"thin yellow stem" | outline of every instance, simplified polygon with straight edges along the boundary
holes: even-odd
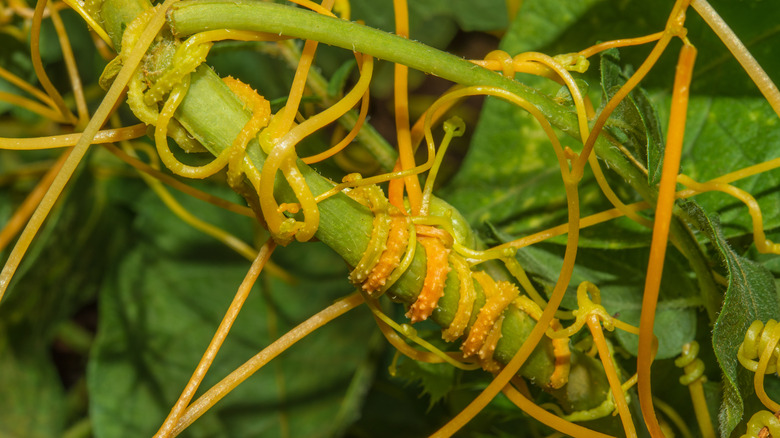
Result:
[[[180,219],[194,228],[214,238],[250,261],[256,258],[257,252],[255,249],[240,239],[224,230],[195,216],[181,205],[162,184],[161,182],[146,174],[140,175],[171,212],[172,212]]]
[[[284,110],[281,114],[282,121],[278,125],[277,137],[289,131],[292,127],[306,86],[308,73],[313,61],[318,44],[318,42],[313,40],[306,40],[304,46],[287,100]],[[321,7],[307,1],[305,6],[314,8],[317,12],[332,16],[331,9],[335,0],[323,0]]]
[[[40,53],[40,39],[41,23],[44,11],[46,8],[47,0],[38,0],[35,10],[32,22],[30,43],[31,51],[31,58],[34,70],[41,84],[46,92],[54,102],[57,109],[63,118],[75,125],[78,121],[67,106],[62,97],[53,85],[44,69]]]
[[[341,151],[355,139],[367,117],[369,105],[369,92],[367,88],[361,102],[361,108],[355,124],[348,134],[338,143],[327,150],[315,155],[301,159],[304,163],[309,164],[319,162],[331,157]]]
[[[255,218],[255,214],[250,208],[230,202],[205,192],[198,190],[155,168],[130,155],[110,144],[102,145],[110,152],[115,155],[123,161],[137,169],[174,188],[193,197],[209,203],[223,209],[248,217]]]
[[[583,171],[589,155],[608,118],[621,102],[640,82],[655,64],[673,37],[679,35],[684,35],[684,28],[685,10],[687,6],[688,0],[678,0],[675,4],[662,35],[649,55],[637,70],[607,103],[594,123],[590,134],[579,157],[572,167],[573,174],[577,177],[581,177]]]
[[[775,243],[766,238],[763,222],[763,218],[759,204],[754,197],[747,192],[729,184],[716,182],[700,183],[696,182],[686,175],[680,174],[678,177],[678,181],[698,193],[709,191],[719,191],[727,194],[741,201],[747,207],[752,220],[754,241],[758,251],[762,253],[769,253],[780,254],[780,244]]]
[[[47,119],[60,123],[68,123],[70,120],[62,116],[59,112],[30,99],[11,93],[0,91],[0,101],[4,101],[28,110],[33,112]]]
[[[519,408],[526,413],[542,423],[560,432],[573,437],[592,438],[612,438],[611,436],[583,427],[559,417],[545,410],[529,399],[511,385],[507,385],[501,391]]]
[[[587,318],[587,324],[593,338],[594,343],[597,347],[601,361],[611,389],[614,402],[617,407],[625,433],[628,438],[636,437],[636,430],[631,417],[623,390],[608,347],[606,343],[598,315],[593,314]]]
[[[702,438],[715,438],[716,434],[713,427],[712,420],[710,416],[704,392],[702,379],[698,379],[689,385],[689,390],[692,400],[697,421],[700,427]]]
[[[84,8],[77,0],[61,0],[79,14],[85,21],[93,32],[109,47],[113,49],[113,43],[103,28],[98,23]]]
[[[2,251],[13,239],[27,222],[41,201],[44,195],[51,185],[64,163],[68,156],[70,151],[64,151],[31,192],[27,196],[20,206],[15,210],[13,215],[7,222],[0,233],[0,251]]]
[[[83,127],[88,122],[89,116],[85,97],[81,80],[70,41],[59,13],[56,8],[51,8],[51,18],[58,36],[64,60],[72,88],[78,116],[78,124]]]
[[[277,356],[305,337],[326,324],[363,303],[363,298],[359,293],[355,293],[343,299],[338,301],[314,315],[285,334],[235,370],[192,403],[180,418],[171,436],[176,436],[237,386]]]
[[[275,243],[270,239],[262,246],[245,277],[210,343],[185,388],[161,427],[155,435],[155,438],[165,438],[169,437],[201,383],[229,332],[243,305],[261,272],[265,264],[269,259],[275,248]]]
[[[0,67],[0,78],[4,79],[35,97],[52,109],[56,110],[56,106],[51,98],[46,94],[22,79],[10,72],[4,68]]]
[[[431,363],[441,363],[446,362],[457,368],[465,370],[472,370],[479,369],[481,365],[474,363],[465,363],[454,359],[447,353],[441,350],[417,335],[413,327],[406,325],[400,325],[385,314],[379,307],[376,300],[372,300],[363,295],[366,303],[371,311],[380,329],[388,341],[399,351],[403,354],[415,360]],[[428,351],[421,351],[412,347],[403,340],[397,333],[399,333],[408,339],[426,349]]]
[[[767,100],[777,115],[780,116],[780,92],[774,83],[737,36],[706,0],[691,0],[691,5],[699,14],[727,47],[730,52],[745,70]]]
[[[694,438],[689,429],[687,425],[680,415],[680,414],[675,411],[673,407],[668,404],[657,398],[654,398],[654,403],[659,410],[676,426],[682,435],[683,438]]]
[[[82,133],[74,133],[54,136],[33,138],[0,138],[0,149],[13,150],[34,150],[58,148],[75,146],[82,137]],[[146,135],[146,125],[142,124],[132,125],[132,126],[114,129],[102,130],[97,132],[91,142],[91,144],[102,144],[138,138]]]
[[[595,55],[603,51],[613,48],[626,47],[631,46],[640,45],[659,40],[664,36],[664,30],[650,35],[635,38],[614,40],[601,43],[595,45],[580,51],[579,54],[587,58]]]
[[[94,136],[105,122],[134,72],[135,68],[141,60],[149,46],[165,22],[165,14],[167,8],[177,0],[166,0],[164,4],[158,8],[136,46],[134,47],[105,97],[74,147],[63,166],[20,236],[0,274],[0,302],[4,295],[16,270],[34,237],[78,165],[86,153]]]

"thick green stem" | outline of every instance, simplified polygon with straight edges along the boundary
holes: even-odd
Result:
[[[465,85],[482,85],[498,87],[511,91],[539,108],[552,124],[572,135],[577,135],[576,114],[525,86],[454,56],[406,39],[350,22],[330,18],[295,8],[262,2],[236,1],[226,2],[204,1],[184,1],[176,4],[169,14],[171,26],[176,36],[183,37],[209,29],[229,28],[274,33],[315,40],[407,65],[413,68]],[[176,117],[182,125],[215,155],[229,146],[250,117],[239,100],[209,68],[202,66],[192,75],[189,92],[176,113]],[[357,263],[369,241],[373,217],[367,209],[340,193],[319,204],[321,217],[317,238],[327,244],[353,266]],[[555,392],[567,409],[581,410],[591,408],[603,402],[609,388],[597,361],[575,352],[573,373],[578,374],[580,380]],[[499,361],[507,363],[528,336],[536,323],[528,316],[512,306],[503,324],[503,334],[495,354]],[[426,268],[424,250],[418,245],[415,260],[390,293],[407,304],[413,302],[422,286]],[[544,338],[521,371],[522,375],[543,387],[554,369],[554,359],[549,339]],[[626,159],[607,142],[601,139],[596,143],[596,152],[633,185],[642,185],[644,178]],[[446,328],[449,324],[458,305],[458,279],[453,270],[448,278],[444,295],[432,319]],[[103,14],[110,15],[119,10],[123,13],[114,18],[103,16],[106,22],[117,22],[134,15],[131,9],[138,9],[138,0],[105,0]],[[298,163],[313,193],[321,193],[332,187],[332,183],[307,166]],[[255,139],[247,148],[247,154],[259,169],[266,157]],[[277,184],[277,197],[294,202],[295,198],[284,182]]]

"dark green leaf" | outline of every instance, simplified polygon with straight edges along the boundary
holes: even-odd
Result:
[[[396,370],[396,377],[417,385],[422,388],[421,394],[429,397],[429,406],[433,406],[448,394],[452,389],[455,382],[455,368],[447,364],[431,364],[410,360],[406,357],[400,358]]]
[[[604,128],[612,133],[621,144],[632,152],[636,159],[644,164],[648,172],[648,183],[655,186],[660,180],[663,158],[663,139],[655,109],[642,88],[635,88],[628,95],[616,108]],[[602,90],[602,108],[614,96],[630,77],[631,71],[623,71],[619,66],[619,56],[617,50],[602,51],[600,67]]]
[[[574,25],[578,28],[583,24],[582,18],[593,6],[598,4],[600,0],[590,0],[573,2],[566,0],[530,0],[522,2],[522,6],[509,31],[503,38],[502,46],[511,54],[540,49],[546,46],[552,42],[568,29]],[[594,8],[595,11],[602,8]],[[558,53],[550,53],[554,55]]]
[[[444,29],[452,29],[453,20],[462,29],[466,31],[494,31],[504,29],[508,24],[506,4],[503,0],[489,0],[477,3],[466,0],[434,0],[423,2],[409,2],[410,30],[410,36],[430,44],[426,39],[434,37],[436,31],[440,32]],[[392,3],[379,3],[367,0],[350,1],[353,11],[353,18],[363,18],[367,24],[389,31],[394,30]]]
[[[47,347],[34,333],[29,326],[17,326],[11,330],[0,324],[0,387],[3,395],[0,399],[0,436],[7,437],[43,438],[61,436],[65,425],[65,401],[64,390],[56,369],[50,359]]]
[[[704,182],[731,172],[777,158],[777,145],[780,140],[780,124],[774,112],[765,100],[754,98],[741,98],[714,97],[692,99],[689,108],[681,171],[695,180]],[[718,214],[724,236],[728,238],[752,233],[753,229],[751,218],[744,204],[731,196],[718,192],[711,192],[696,196],[695,200],[705,211]],[[776,189],[780,181],[780,171],[776,169],[737,181],[733,185],[750,193],[756,198],[762,211],[765,228],[772,229],[780,225],[780,193]],[[665,114],[668,110],[668,99],[664,99],[659,107]],[[662,121],[669,117],[662,114]]]
[[[328,84],[328,95],[331,97],[336,97],[342,92],[348,77],[357,64],[354,58],[341,65],[331,78]]]
[[[780,319],[780,307],[773,277],[766,268],[737,254],[725,240],[721,231],[716,217],[708,217],[701,208],[692,203],[684,203],[685,207],[694,226],[708,238],[713,245],[727,272],[729,282],[722,308],[714,327],[712,340],[714,349],[724,377],[723,385],[724,389],[723,402],[720,415],[721,436],[728,436],[740,421],[744,415],[743,401],[745,397],[753,392],[752,385],[739,377],[741,367],[737,361],[737,352],[744,338],[744,334],[751,323],[756,320]]]
[[[100,328],[90,363],[89,385],[95,434],[99,436],[151,436],[159,426],[181,391],[217,327],[250,263],[230,253],[212,239],[183,224],[150,195],[138,200],[140,215],[136,222],[141,242],[128,250],[125,260],[116,268],[101,293]],[[188,429],[186,436],[231,436],[277,435],[287,428],[292,436],[326,436],[345,425],[332,423],[356,367],[366,355],[367,336],[373,323],[363,309],[324,327],[275,360],[237,389]],[[338,263],[327,249],[308,243],[306,247],[287,247],[278,262],[299,279],[295,287],[268,277],[252,292],[200,391],[208,388],[286,331],[350,291],[343,263]],[[245,218],[219,219],[201,206],[198,215],[239,235],[247,234],[251,225]],[[193,207],[193,201],[186,201],[185,206]]]
[[[458,173],[441,192],[441,196],[460,210],[466,219],[483,235],[490,234],[485,229],[488,222],[504,235],[521,236],[566,223],[567,219],[566,202],[558,162],[549,140],[534,118],[522,109],[498,99],[488,98],[485,103],[467,155]],[[587,11],[587,5],[559,2],[548,5],[530,2],[525,5],[533,12],[524,9],[501,42],[501,49],[511,54],[524,50],[539,49],[527,46],[528,26],[533,24],[540,26],[549,20],[553,20],[546,34],[549,39],[556,38],[569,20],[573,20]],[[596,227],[584,230],[581,237],[581,246],[616,249],[646,245],[647,232],[629,221],[612,221],[608,226]],[[611,207],[600,192],[588,170],[580,188],[580,198],[583,202],[583,215]],[[562,89],[557,83],[523,76],[522,81],[550,96],[556,96]],[[577,141],[563,136],[562,143],[576,148]],[[631,199],[635,194],[620,192],[621,199]],[[569,102],[568,106],[574,111],[573,105]],[[555,241],[562,243],[564,237]]]
[[[76,175],[34,240],[14,278],[0,308],[0,319],[7,324],[27,324],[36,327],[36,333],[47,340],[52,338],[54,332],[63,321],[68,319],[86,303],[93,299],[103,279],[103,274],[123,245],[122,239],[108,239],[114,235],[122,236],[125,224],[122,214],[106,208],[107,187],[97,181],[87,169]]]

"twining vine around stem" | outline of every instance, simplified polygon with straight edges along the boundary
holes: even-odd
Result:
[[[743,201],[752,217],[756,247],[762,253],[778,253],[778,246],[766,237],[760,209],[752,195],[731,185],[733,174],[700,183],[678,172],[688,95],[696,51],[686,34],[685,23],[688,1],[677,1],[663,31],[646,37],[597,44],[578,53],[554,57],[538,53],[510,54],[494,50],[482,60],[466,61],[409,40],[406,1],[394,0],[397,37],[348,21],[349,7],[339,2],[340,18],[331,12],[335,2],[326,0],[320,5],[304,0],[293,2],[315,12],[268,3],[170,0],[154,7],[142,0],[107,0],[101,4],[74,5],[103,39],[120,51],[99,81],[109,94],[90,119],[77,79],[71,81],[77,95],[75,116],[33,60],[47,94],[39,97],[44,106],[28,100],[13,100],[44,116],[84,128],[81,137],[50,139],[49,143],[76,144],[47,177],[48,193],[31,198],[40,203],[0,276],[0,299],[31,240],[96,135],[117,140],[137,137],[142,131],[126,128],[99,132],[127,86],[127,104],[144,124],[153,125],[156,150],[147,171],[155,176],[157,156],[175,175],[204,179],[226,168],[228,185],[244,197],[251,210],[272,236],[256,254],[246,245],[232,245],[254,263],[217,334],[157,436],[175,435],[268,360],[327,321],[365,302],[388,341],[402,353],[423,362],[447,362],[465,371],[480,366],[496,377],[472,403],[433,436],[451,436],[500,392],[544,424],[564,433],[601,435],[572,423],[618,414],[625,436],[637,436],[637,421],[629,410],[631,388],[636,384],[643,418],[652,435],[662,435],[669,427],[655,412],[656,407],[672,419],[671,409],[653,398],[649,375],[657,347],[653,327],[666,245],[671,240],[696,271],[710,318],[715,317],[714,276],[684,222],[673,217],[675,198],[716,190]],[[503,99],[529,112],[547,135],[555,153],[565,192],[568,220],[557,232],[567,234],[563,266],[546,299],[515,258],[516,249],[528,244],[525,238],[483,251],[455,209],[433,196],[433,185],[450,141],[465,130],[464,122],[452,118],[443,123],[444,137],[437,143],[433,135],[446,110],[464,97],[483,94]],[[253,359],[205,397],[188,406],[254,282],[276,246],[316,238],[328,244],[353,267],[349,279],[360,291],[321,313],[321,319],[306,325]],[[578,308],[571,312],[558,311],[573,275],[581,228],[620,214],[654,230],[639,328],[624,323],[601,307],[599,287],[586,281],[577,288]],[[613,146],[617,140],[601,131],[615,110],[645,76],[674,37],[682,40],[660,187],[649,185],[642,164]],[[394,171],[374,177],[348,176],[340,183],[328,181],[307,165],[333,156],[358,135],[366,117],[375,57],[395,62],[395,103],[399,156]],[[291,38],[305,38],[290,93],[282,108],[273,114],[268,100],[236,78],[220,78],[203,63],[216,40],[276,42]],[[589,69],[588,57],[606,49],[655,42],[649,57],[597,113],[571,74]],[[353,50],[359,72],[354,87],[313,116],[300,110],[318,43],[323,42]],[[763,391],[763,378],[777,342],[772,322],[751,327],[739,352],[740,363],[755,372],[755,392],[771,412],[779,408]],[[408,117],[407,76],[409,66],[460,84],[437,100],[413,127]],[[685,345],[680,360],[703,437],[715,435],[702,390],[701,360],[696,359],[698,343]],[[412,325],[399,324],[383,312],[379,300],[383,295],[404,304],[411,324],[430,319],[442,326],[445,342],[461,340],[460,351],[442,351],[417,334]],[[295,147],[304,139],[353,111],[359,103],[360,112],[344,139],[327,150],[301,160]],[[615,208],[613,216],[581,218],[579,186],[588,164],[603,194]],[[637,214],[638,206],[625,204],[608,184],[593,150],[656,208],[652,220]],[[603,331],[617,328],[639,336],[637,375],[627,378],[615,358],[615,349]],[[574,108],[543,96],[514,80],[516,73],[536,74],[566,86]],[[531,402],[523,376],[552,394],[565,411],[553,415]],[[208,151],[216,158],[204,166],[184,164],[171,149],[169,136],[186,152]],[[748,423],[748,435],[777,431],[777,420],[763,410]],[[582,141],[580,152],[563,146],[553,126]],[[570,339],[584,328],[589,330],[590,352],[570,344]],[[572,384],[571,375],[587,376],[593,387],[585,392]],[[415,163],[417,140],[426,140],[427,162]],[[133,145],[123,144],[125,152],[113,151],[130,163],[137,162]],[[231,236],[211,230],[193,219],[184,220],[226,242]],[[33,28],[37,36],[46,1],[36,7]],[[761,79],[762,70],[739,58],[753,76]],[[734,173],[744,175],[777,167],[766,163],[760,169]],[[708,12],[703,1],[693,1],[693,7]],[[760,88],[772,101],[772,89],[764,84]],[[684,184],[689,190],[678,193],[675,184]],[[56,9],[50,13],[58,27]],[[163,199],[165,193],[150,182]],[[387,194],[378,184],[388,183]],[[62,50],[71,51],[65,39]]]

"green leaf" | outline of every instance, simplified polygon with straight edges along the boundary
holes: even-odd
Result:
[[[681,171],[695,180],[704,182],[736,170],[759,164],[777,157],[776,145],[780,140],[780,125],[777,116],[765,100],[756,98],[711,97],[690,99]],[[731,196],[720,192],[710,192],[695,196],[695,200],[705,211],[718,214],[722,231],[726,238],[750,234],[753,230],[752,220],[744,204]],[[752,194],[757,200],[762,211],[765,229],[780,227],[780,193],[775,189],[780,183],[780,171],[776,169],[736,181],[733,185]],[[668,113],[668,98],[659,105],[660,112]],[[667,120],[668,116],[664,113],[661,120]]]
[[[729,54],[722,42],[697,14],[689,12],[686,24],[689,39],[694,42],[698,50],[697,60],[693,75],[692,93],[705,93],[715,96],[759,96],[758,89],[733,56]],[[773,15],[776,11],[776,3],[759,0],[746,0],[737,2],[726,0],[714,0],[710,4],[728,24],[767,73],[777,83],[780,76],[780,61],[776,54],[776,49],[780,43],[780,26]],[[676,62],[676,57],[668,57],[667,63]]]
[[[663,139],[655,109],[644,91],[641,87],[637,87],[629,93],[616,108],[605,125],[605,129],[612,133],[621,144],[632,152],[636,159],[644,164],[648,172],[648,183],[655,186],[660,180],[663,158]],[[603,95],[602,100],[602,108],[614,96],[630,77],[631,71],[622,71],[618,64],[619,60],[618,50],[609,50],[602,53],[600,57],[601,82]]]
[[[506,4],[504,0],[488,0],[480,2],[475,2],[467,0],[433,0],[424,2],[409,2],[410,32],[411,37],[430,44],[426,39],[434,37],[437,32],[452,28],[453,22],[464,31],[494,31],[504,29],[508,24]],[[354,0],[350,2],[353,12],[353,18],[363,18],[368,25],[393,32],[394,26],[392,3],[379,3],[369,0]]]
[[[123,226],[122,215],[105,209],[106,187],[95,180],[89,171],[78,174],[67,188],[34,240],[14,278],[0,309],[0,320],[13,323],[29,323],[35,326],[38,333],[48,339],[63,320],[68,319],[86,303],[93,299],[102,281],[104,269],[109,265],[123,242],[109,239],[114,233],[121,232]]]
[[[759,264],[736,253],[726,241],[720,229],[716,215],[708,217],[703,210],[690,201],[683,204],[691,220],[692,224],[709,239],[727,271],[729,281],[722,309],[714,326],[712,340],[715,353],[723,373],[723,402],[720,415],[721,436],[729,436],[744,415],[743,400],[754,391],[751,383],[739,378],[741,367],[737,360],[737,352],[744,339],[744,334],[751,323],[756,320],[780,319],[780,309],[774,280],[770,272]]]
[[[0,436],[21,437],[47,437],[62,436],[68,423],[74,419],[69,416],[64,386],[80,376],[72,376],[80,358],[76,346],[69,343],[59,330],[73,322],[74,315],[93,300],[107,270],[124,243],[125,218],[122,212],[107,208],[108,186],[95,179],[89,168],[81,168],[67,187],[28,251],[0,307],[0,385],[3,395],[0,399]],[[4,220],[12,204],[7,192],[1,197]],[[65,364],[61,356],[52,358],[52,349],[67,352],[71,363]],[[65,366],[60,371],[56,365]]]
[[[572,8],[584,9],[572,26],[563,26],[553,17],[541,22],[537,29],[528,29],[525,35],[529,42],[522,50],[540,50],[552,54],[571,52],[597,42],[651,34],[663,30],[674,2],[670,0],[655,2],[636,0],[619,1],[609,0],[598,2],[596,7],[585,8],[578,5],[584,2],[569,2],[562,0],[560,3],[573,3]],[[690,9],[686,16],[687,38],[697,47],[698,53],[690,94],[704,94],[718,96],[758,96],[757,88],[720,40],[694,10]],[[774,16],[776,4],[761,0],[714,0],[709,3],[732,28],[770,76],[776,81],[780,76],[780,60],[776,55],[776,48],[780,42],[780,29]],[[648,90],[656,88],[671,89],[680,44],[674,42],[658,62],[651,73],[643,82],[643,87]],[[621,56],[625,64],[638,68],[649,52],[651,44],[621,49]],[[544,28],[545,24],[557,31],[548,37],[549,31]],[[534,32],[547,36],[540,41]],[[520,20],[527,10],[525,6],[519,15]]]
[[[0,436],[9,437],[42,438],[61,436],[65,425],[65,401],[64,390],[56,369],[49,357],[48,346],[37,337],[34,329],[29,326],[17,326],[9,329],[3,323],[0,327],[0,387],[3,395],[0,399]]]
[[[180,222],[150,194],[138,199],[139,215],[136,222],[139,243],[127,249],[127,255],[101,291],[99,331],[90,361],[88,377],[94,429],[97,436],[150,436],[159,427],[192,373],[244,276],[250,263],[230,253],[220,244]],[[333,423],[354,371],[365,356],[373,322],[364,309],[329,324],[302,341],[246,381],[189,428],[184,436],[238,436],[277,435],[287,428],[291,436],[326,436],[345,425]],[[293,286],[264,275],[249,297],[199,392],[204,391],[289,329],[352,290],[345,280],[347,271],[323,245],[287,246],[276,261],[299,280]],[[251,221],[230,215],[225,218],[200,206],[198,215],[242,237],[251,230]],[[195,201],[181,199],[189,209],[199,204]]]
[[[339,67],[331,78],[328,84],[328,95],[331,97],[336,97],[343,91],[346,81],[350,74],[357,64],[355,59],[351,59]]]
[[[521,236],[543,230],[567,222],[566,201],[558,162],[547,135],[540,129],[537,121],[524,110],[499,99],[487,98],[464,161],[455,177],[441,190],[440,195],[457,208],[467,220],[484,237],[493,233],[487,227],[493,227],[506,236]],[[586,12],[590,3],[570,2],[527,2],[501,43],[501,49],[513,54],[526,50],[539,50],[540,46],[530,46],[528,41],[544,44],[559,36],[566,26]],[[647,245],[649,235],[645,229],[626,219],[583,230],[580,242],[582,247],[617,249]],[[579,188],[583,215],[610,208],[588,169]],[[558,83],[533,77],[523,76],[522,81],[550,96],[557,96],[562,90]],[[549,25],[541,39],[529,35],[530,29],[542,28],[545,22]],[[563,144],[577,148],[577,140],[559,135]],[[620,192],[621,199],[627,200],[636,199],[636,194]],[[565,243],[565,237],[552,240],[558,243]],[[574,108],[571,102],[564,102],[572,112]]]
[[[597,0],[589,0],[572,2],[567,0],[529,0],[522,2],[522,6],[509,31],[502,40],[502,48],[513,55],[522,52],[541,49],[557,39],[568,29],[576,24],[578,29],[583,24],[588,22],[581,19],[591,8],[600,10],[602,8],[592,8],[601,1]],[[569,49],[577,45],[571,45]],[[553,55],[557,53],[549,53]]]
[[[416,361],[404,357],[399,359],[396,369],[396,376],[411,383],[415,383],[422,388],[422,395],[427,395],[429,398],[429,408],[444,398],[453,388],[455,381],[455,368],[445,363],[432,364]]]

